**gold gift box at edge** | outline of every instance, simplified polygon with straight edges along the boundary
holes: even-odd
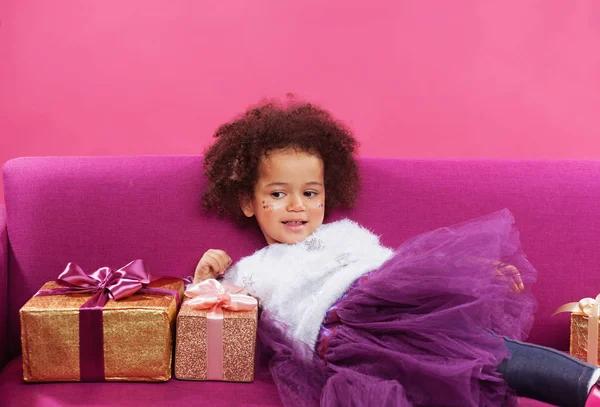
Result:
[[[571,313],[570,324],[570,354],[580,360],[587,361],[588,339],[588,316],[582,313],[577,313]],[[600,331],[599,334],[599,351],[596,357],[596,365],[598,360],[600,360]]]
[[[103,308],[104,368],[106,381],[166,381],[171,378],[172,350],[174,323],[178,308],[175,296],[151,294],[135,294],[130,297],[117,301],[109,300]],[[25,382],[43,382],[80,381],[79,353],[79,308],[90,298],[92,294],[70,294],[65,295],[33,296],[20,310],[22,352],[23,356],[23,374]],[[147,287],[175,290],[179,292],[179,299],[183,298],[184,282],[176,279],[161,279],[151,283]],[[61,287],[54,282],[47,282],[41,289],[45,290]]]
[[[245,382],[252,382],[254,378],[254,364],[258,311],[256,307],[255,310],[235,312],[223,310],[223,362],[222,366],[223,376],[222,381]],[[175,356],[175,378],[183,380],[207,380],[207,315],[210,310],[196,310],[186,305],[187,297],[183,303],[177,318],[177,326]]]

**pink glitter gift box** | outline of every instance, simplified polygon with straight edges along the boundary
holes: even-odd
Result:
[[[177,317],[177,324],[174,374],[177,379],[188,380],[210,380],[244,382],[254,381],[254,360],[258,314],[256,299],[240,293],[241,289],[230,285],[221,285],[218,281],[210,279],[190,287],[186,292],[186,298]]]

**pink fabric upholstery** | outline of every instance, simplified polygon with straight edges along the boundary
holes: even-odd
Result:
[[[37,406],[50,407],[76,406],[84,405],[88,407],[137,406],[169,407],[175,405],[227,407],[239,406],[250,407],[262,407],[281,406],[276,387],[268,379],[258,378],[252,383],[201,382],[172,380],[166,383],[155,384],[141,383],[61,383],[25,384],[22,379],[21,357],[16,357],[0,374],[0,405],[15,407],[28,407]],[[519,407],[550,407],[550,405],[521,397]]]
[[[18,310],[43,282],[54,279],[69,261],[77,262],[87,271],[106,265],[118,267],[135,258],[144,258],[153,274],[187,276],[192,274],[196,263],[205,250],[216,247],[227,250],[235,260],[262,246],[262,236],[255,230],[242,230],[201,210],[200,192],[203,186],[201,157],[189,156],[141,157],[53,157],[21,158],[7,162],[3,170],[9,245],[8,337],[11,358],[19,354],[19,331]],[[553,310],[562,303],[597,294],[600,277],[595,271],[600,261],[600,221],[596,209],[600,196],[600,161],[426,160],[378,159],[363,158],[361,163],[365,184],[357,206],[354,210],[335,210],[329,219],[349,216],[381,235],[384,243],[393,247],[415,234],[508,207],[515,216],[525,251],[539,272],[539,281],[533,289],[539,300],[539,310],[530,341],[564,350],[568,348],[568,315],[551,317]],[[75,384],[25,385],[21,383],[19,362],[16,358],[0,374],[0,395],[18,398],[15,392],[24,390],[34,406],[88,399],[92,405],[110,404],[100,398],[110,394],[125,397],[136,394],[158,403],[170,396],[189,400],[222,388],[225,399],[213,405],[236,405],[241,396],[237,388],[251,392],[262,405],[278,399],[274,388],[266,382],[240,385],[172,381],[163,385]],[[1,352],[6,350],[5,337],[0,337]],[[0,290],[5,279],[0,268]]]
[[[0,374],[0,405],[14,407],[31,407],[35,406],[58,407],[73,405],[89,407],[134,406],[170,407],[175,406],[213,406],[217,407],[244,406],[268,407],[281,406],[276,387],[269,379],[259,378],[251,383],[206,382],[171,380],[165,383],[117,383],[113,382],[99,383],[59,383],[25,384],[22,379],[21,357],[16,357]]]
[[[519,407],[552,407],[552,405],[534,400],[531,399],[521,398],[519,400]]]
[[[8,311],[7,291],[8,281],[8,238],[6,224],[6,211],[4,205],[0,205],[0,371],[7,361],[8,357],[8,343],[7,339],[8,333],[8,327],[7,323]]]

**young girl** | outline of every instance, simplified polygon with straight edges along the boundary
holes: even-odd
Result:
[[[205,174],[210,182],[203,196],[205,207],[239,222],[256,222],[268,246],[241,260],[228,270],[231,260],[224,250],[208,250],[200,259],[194,281],[220,277],[244,288],[258,299],[263,309],[258,336],[268,356],[270,370],[285,405],[360,406],[502,406],[516,404],[515,394],[563,406],[600,406],[596,384],[600,370],[557,351],[518,341],[525,339],[532,324],[535,301],[523,284],[535,281],[535,271],[522,253],[511,213],[505,210],[455,226],[440,229],[412,238],[394,251],[381,245],[377,236],[348,219],[322,224],[329,209],[339,206],[352,207],[361,182],[355,156],[357,142],[347,128],[315,105],[291,102],[262,104],[216,130],[217,142],[205,154]]]

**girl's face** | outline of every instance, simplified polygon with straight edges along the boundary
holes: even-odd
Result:
[[[255,216],[268,244],[279,243],[293,244],[302,241],[311,234],[323,223],[325,199],[324,174],[324,168],[322,160],[316,155],[291,149],[273,151],[267,156],[263,158],[259,168],[259,176],[254,188],[254,195],[252,199],[242,203],[241,208],[247,217]]]

